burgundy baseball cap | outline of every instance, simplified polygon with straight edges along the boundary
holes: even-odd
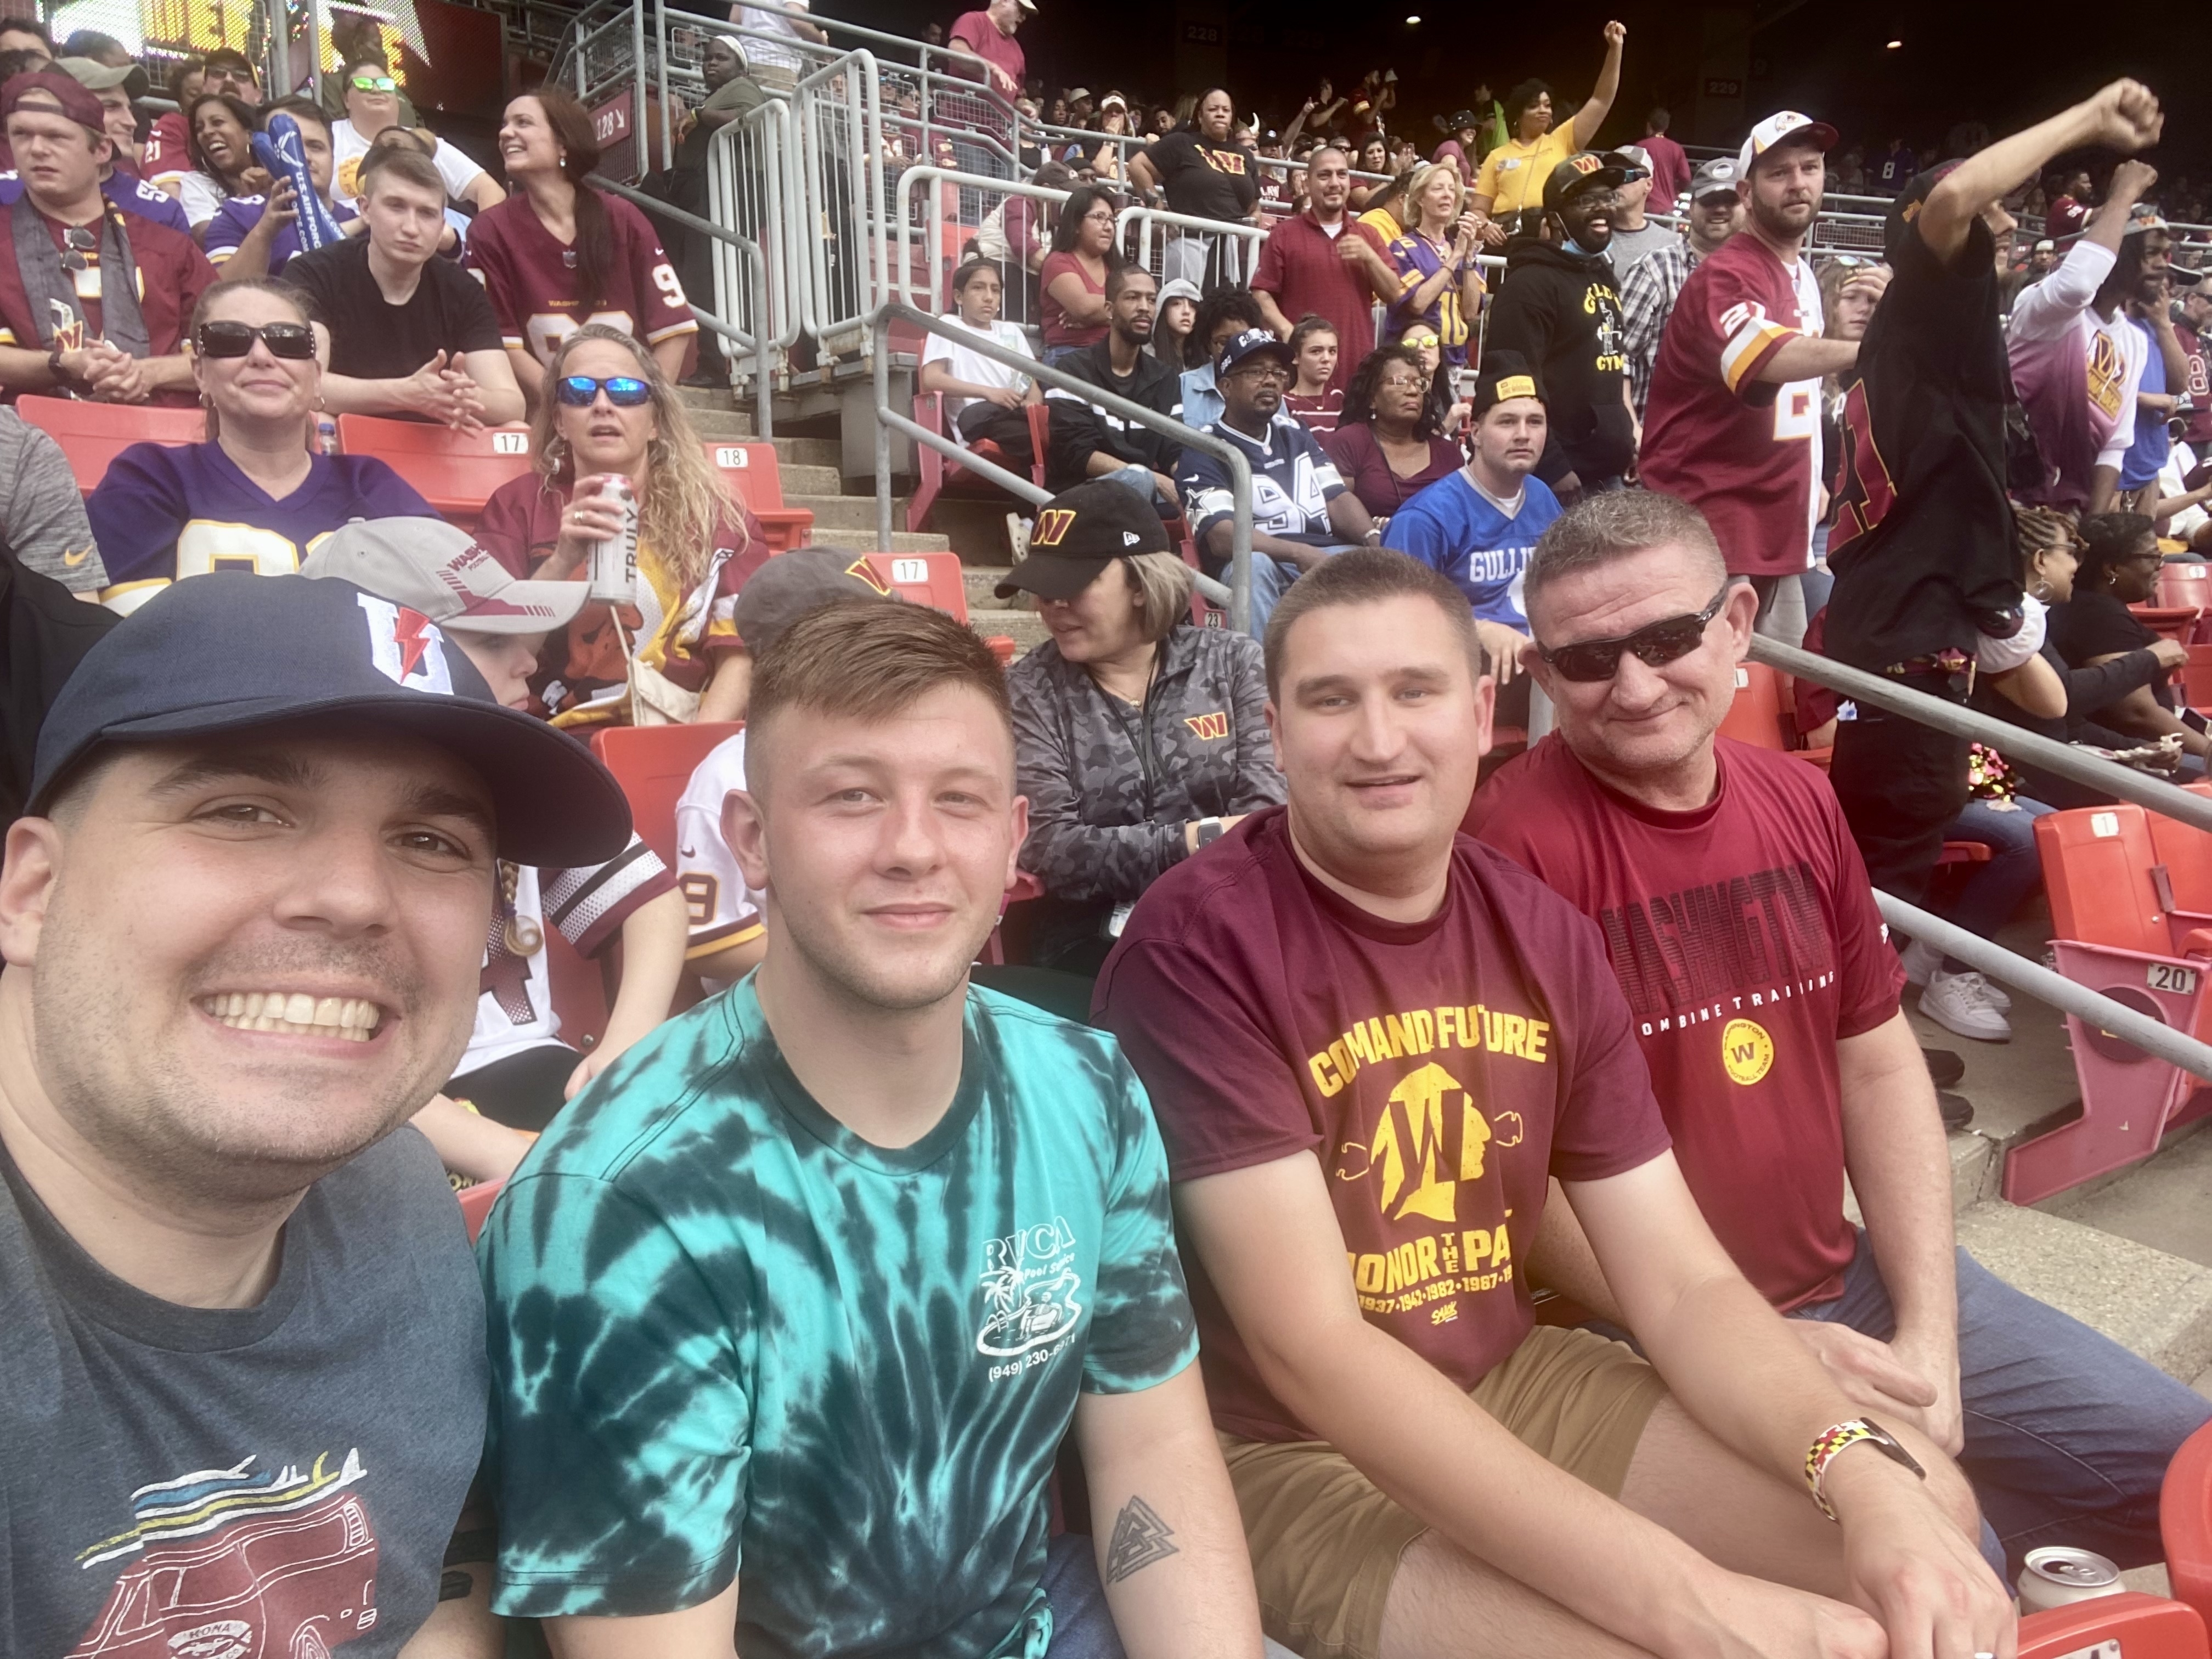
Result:
[[[19,73],[0,85],[0,123],[19,108],[41,108],[51,100],[51,112],[58,112],[97,135],[104,136],[104,112],[95,94],[72,76],[58,69]]]

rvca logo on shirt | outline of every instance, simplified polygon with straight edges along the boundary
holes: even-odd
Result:
[[[988,1241],[981,1282],[985,1311],[975,1344],[978,1353],[1013,1363],[992,1366],[992,1378],[1010,1376],[1054,1358],[1073,1338],[1085,1309],[1075,1237],[1066,1219],[1056,1215],[1052,1220]]]

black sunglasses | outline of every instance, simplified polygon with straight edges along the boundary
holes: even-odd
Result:
[[[79,226],[64,227],[64,246],[62,256],[64,268],[72,271],[81,271],[90,268],[87,256],[97,248],[97,237],[89,228]]]
[[[262,342],[274,358],[308,361],[315,356],[315,341],[311,325],[299,322],[278,322],[255,326],[240,321],[224,319],[203,322],[194,339],[199,355],[210,359],[240,358],[249,355],[257,338]]]
[[[1674,661],[1698,647],[1707,625],[1718,614],[1728,597],[1732,584],[1727,584],[1701,612],[1662,619],[1625,636],[1578,642],[1553,648],[1539,647],[1540,656],[1567,681],[1581,683],[1603,682],[1614,677],[1621,654],[1632,653],[1648,666],[1658,667]]]
[[[556,384],[556,400],[566,406],[585,408],[593,404],[599,391],[604,388],[611,403],[619,407],[636,407],[650,402],[651,386],[641,377],[617,376],[599,379],[581,374],[563,377]]]

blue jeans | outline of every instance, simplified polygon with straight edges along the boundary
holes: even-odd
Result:
[[[1965,1448],[1960,1460],[1985,1515],[1983,1553],[2000,1544],[2008,1579],[2016,1577],[2027,1551],[2051,1543],[2088,1548],[2129,1569],[2164,1559],[2159,1528],[2159,1492],[2167,1464],[2184,1440],[2212,1417],[2212,1403],[2108,1339],[1999,1279],[1959,1250],[1957,1297]],[[1885,1342],[1895,1334],[1895,1315],[1863,1230],[1839,1297],[1797,1310],[1790,1316],[1833,1322]]]
[[[1010,178],[1011,169],[994,150],[981,144],[956,137],[951,138],[956,167],[961,172],[993,178]],[[990,208],[997,204],[980,186],[961,185],[958,191],[960,223],[971,232],[979,228]]]
[[[1251,560],[1252,580],[1250,631],[1255,638],[1264,639],[1267,619],[1282,596],[1301,573],[1298,566],[1288,561],[1276,558],[1255,550]],[[1348,544],[1320,550],[1328,555],[1349,550]],[[1221,575],[1224,582],[1231,580],[1229,571]]]
[[[1110,1613],[1097,1571],[1092,1539],[1067,1533],[1051,1540],[1042,1584],[1052,1613],[1053,1626],[1047,1659],[1123,1659],[1124,1650]]]
[[[2056,809],[2023,796],[2016,799],[2016,810],[2000,810],[1994,802],[1972,799],[1946,833],[1945,840],[1975,842],[1989,847],[1992,855],[1988,862],[1968,866],[1970,874],[1944,913],[1946,920],[1981,938],[1993,939],[2042,878],[2034,832],[2035,820]],[[1946,972],[1962,972],[1967,965],[1948,957],[1943,965]]]
[[[1114,471],[1095,476],[1120,483],[1138,493],[1150,505],[1157,505],[1159,500],[1158,482],[1150,469],[1139,465],[1131,464],[1121,467]]]

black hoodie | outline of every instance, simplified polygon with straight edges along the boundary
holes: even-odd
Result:
[[[1517,351],[1535,368],[1545,392],[1550,438],[1536,476],[1549,484],[1573,471],[1585,486],[1626,473],[1636,457],[1634,428],[1623,393],[1626,379],[1625,325],[1613,269],[1605,253],[1581,254],[1532,239],[1518,239],[1507,247],[1507,271],[1491,309],[1485,349]]]

